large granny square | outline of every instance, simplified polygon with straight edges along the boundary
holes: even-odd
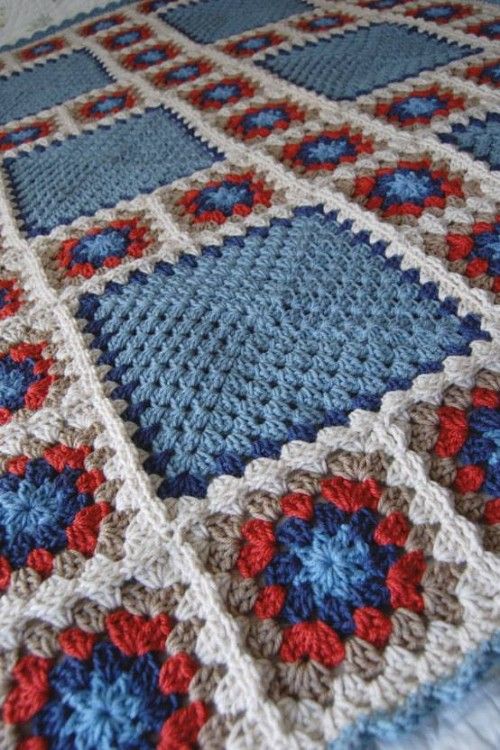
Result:
[[[394,81],[400,81],[426,70],[431,70],[471,54],[475,50],[470,46],[446,41],[426,32],[390,23],[376,23],[371,26],[360,28],[314,42],[308,42],[303,46],[281,51],[276,55],[269,55],[261,63],[265,68],[290,81],[334,100],[352,99]]]
[[[283,442],[295,439],[313,439],[320,426],[345,423],[354,408],[378,409],[381,397],[389,390],[407,388],[418,374],[439,371],[446,355],[468,353],[470,342],[481,336],[476,320],[456,317],[452,306],[437,301],[434,290],[421,287],[414,272],[404,273],[383,256],[384,246],[370,247],[369,243],[338,224],[334,214],[325,214],[319,209],[298,210],[291,220],[273,222],[269,229],[252,230],[242,239],[227,241],[221,250],[207,250],[199,260],[187,256],[174,267],[161,265],[150,277],[134,277],[125,285],[113,285],[100,296],[86,295],[81,299],[79,316],[87,319],[93,347],[102,351],[99,363],[112,366],[106,377],[117,385],[111,396],[128,402],[123,417],[138,424],[132,439],[151,454],[146,467],[165,478],[159,494],[204,496],[209,478],[222,473],[240,474],[248,457],[278,456]]]

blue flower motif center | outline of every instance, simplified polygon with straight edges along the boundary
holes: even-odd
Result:
[[[56,750],[73,747],[83,750],[115,750],[119,748],[131,748],[145,750],[154,746],[152,736],[159,732],[163,723],[181,704],[181,699],[176,693],[165,697],[158,689],[159,667],[152,653],[139,657],[126,657],[110,642],[101,642],[95,646],[91,658],[83,662],[71,657],[64,657],[50,672],[49,679],[54,696],[33,719],[33,729],[36,734],[52,739],[50,747]]]
[[[29,462],[23,477],[7,473],[0,476],[0,554],[6,555],[16,568],[24,565],[30,550],[41,548],[54,552],[66,546],[65,529],[73,522],[76,513],[91,502],[91,496],[79,492],[74,485],[81,472],[66,467],[59,474],[43,459],[36,459]]]
[[[48,42],[36,46],[32,48],[32,50],[33,54],[38,55],[44,54],[48,53],[53,50],[54,46],[52,42]]]
[[[310,521],[294,518],[286,518],[278,525],[276,533],[279,550],[263,572],[263,580],[266,585],[278,585],[286,587],[286,598],[280,617],[287,622],[296,623],[311,619],[319,618],[333,627],[341,634],[347,635],[353,632],[353,612],[360,607],[385,607],[390,599],[386,578],[389,568],[401,554],[401,550],[394,545],[378,545],[372,538],[379,519],[375,512],[365,508],[352,514],[344,512],[327,503],[318,503],[315,508],[314,519]]]
[[[247,131],[254,128],[273,128],[276,123],[284,119],[288,119],[287,114],[282,108],[270,108],[261,110],[261,111],[249,114],[244,117],[242,122],[244,130]]]
[[[197,75],[199,69],[197,65],[186,65],[172,71],[168,74],[168,78],[179,80],[184,80],[188,79],[193,76]]]
[[[124,46],[128,45],[137,41],[141,38],[140,32],[136,30],[132,30],[134,31],[125,32],[116,36],[114,39],[114,44],[120,46]]]
[[[117,95],[115,96],[110,96],[104,99],[97,101],[92,108],[93,112],[104,113],[109,112],[117,108],[121,108],[125,105],[126,97]]]
[[[483,74],[490,78],[495,82],[500,82],[500,64],[496,63],[485,67]]]
[[[374,193],[384,197],[384,207],[395,204],[412,203],[422,206],[426,198],[432,196],[443,196],[439,180],[433,177],[428,171],[423,169],[417,170],[406,168],[398,168],[389,174],[383,175],[378,178]]]
[[[151,49],[139,53],[136,55],[135,60],[136,64],[153,64],[164,60],[168,57],[164,49]]]
[[[108,228],[97,234],[85,236],[80,241],[73,249],[69,268],[82,263],[91,263],[93,267],[101,267],[106,259],[112,256],[113,257],[123,258],[127,253],[129,243],[128,234],[128,230],[120,230],[112,228]]]
[[[489,270],[492,275],[500,275],[500,223],[496,223],[492,231],[480,233],[474,236],[474,247],[471,253],[472,257],[478,257],[488,259],[489,263]]]
[[[238,44],[238,49],[247,50],[257,50],[262,48],[269,44],[269,37],[251,37],[253,38],[246,39],[242,41]]]
[[[315,597],[319,599],[328,594],[344,601],[350,601],[354,591],[359,591],[363,589],[370,577],[370,548],[366,541],[360,536],[352,533],[351,527],[347,524],[340,527],[337,533],[332,537],[320,529],[314,529],[311,545],[297,550],[297,554],[302,564],[302,569],[299,578],[305,583],[309,583],[313,586]]]
[[[451,5],[447,6],[438,6],[429,8],[422,11],[420,15],[424,18],[428,20],[446,18],[451,18],[456,13],[456,9]]]
[[[230,99],[231,97],[240,95],[240,87],[235,84],[220,84],[215,87],[204,92],[204,99],[207,100],[219,101],[224,102]]]
[[[23,407],[26,393],[30,385],[38,380],[38,376],[34,374],[34,362],[29,358],[21,362],[13,361],[9,355],[0,360],[0,407],[8,409],[12,411],[17,410]]]
[[[24,142],[28,140],[31,140],[37,137],[40,131],[39,127],[29,127],[6,134],[2,140],[2,141],[11,143],[15,144]]]
[[[92,28],[94,32],[104,31],[116,25],[117,21],[112,18],[110,19],[103,19],[95,23]]]
[[[310,22],[310,27],[313,29],[327,29],[338,26],[340,22],[340,18],[324,17],[322,18],[317,18]]]
[[[483,27],[483,31],[488,35],[495,36],[499,34],[500,34],[500,22],[493,22],[489,24],[487,24]]]
[[[353,144],[345,137],[340,137],[335,139],[322,136],[312,142],[303,143],[297,154],[298,158],[306,164],[312,164],[337,163],[342,156],[356,155],[356,150]]]
[[[500,411],[492,409],[479,407],[472,410],[468,417],[469,431],[467,440],[459,454],[458,459],[462,465],[480,465],[485,469],[486,475],[482,490],[494,497],[500,495]]]
[[[408,119],[416,117],[431,117],[437,110],[442,109],[445,104],[438,96],[427,96],[423,97],[415,96],[411,96],[403,101],[399,102],[391,107],[390,114],[394,114],[398,115],[404,119]]]
[[[253,204],[253,195],[248,183],[236,183],[223,182],[221,185],[205,188],[201,191],[197,201],[197,214],[213,211],[220,211],[226,216],[230,216],[237,204],[243,204],[251,207]]]

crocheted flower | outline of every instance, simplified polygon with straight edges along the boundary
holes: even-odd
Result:
[[[275,33],[267,33],[248,36],[227,44],[223,47],[223,51],[236,57],[249,57],[270,47],[275,46],[285,41],[285,37]]]
[[[396,96],[389,102],[381,102],[377,104],[375,112],[376,116],[383,117],[392,123],[402,127],[409,127],[416,124],[429,124],[435,116],[445,117],[453,110],[463,110],[466,102],[462,96],[457,96],[449,91],[441,91],[438,86],[432,86],[426,89],[415,91],[408,95]]]
[[[276,130],[286,130],[292,122],[304,122],[304,112],[294,105],[283,102],[276,102],[246,109],[242,114],[230,116],[224,128],[233,135],[246,140],[258,137],[266,137]]]
[[[114,14],[90,23],[80,28],[79,33],[83,36],[91,36],[95,34],[109,29],[117,25],[124,23],[126,19],[124,15],[120,14]]]
[[[2,279],[0,281],[0,321],[15,314],[19,309],[21,305],[21,292],[16,279]]]
[[[42,121],[35,121],[26,125],[20,126],[12,130],[0,130],[0,153],[19,146],[23,144],[32,142],[38,139],[49,135],[52,130],[52,124],[47,120]]]
[[[195,80],[205,74],[210,73],[212,69],[212,65],[206,61],[201,59],[199,60],[193,60],[165,69],[159,71],[153,76],[152,80],[155,85],[161,88],[170,88],[191,81]]]
[[[480,85],[487,84],[497,88],[500,86],[500,58],[478,65],[471,65],[466,71],[466,77],[473,80]]]
[[[478,222],[474,224],[470,233],[466,234],[449,233],[446,238],[448,249],[447,259],[452,262],[459,261],[466,261],[465,274],[472,279],[485,275],[493,277],[492,291],[500,294],[500,216],[496,216],[497,220],[491,223],[485,222]]]
[[[242,174],[230,174],[222,179],[209,181],[203,188],[187,191],[177,203],[182,212],[189,215],[194,223],[201,223],[214,222],[218,224],[223,224],[232,216],[246,216],[252,212],[256,206],[261,205],[268,207],[271,203],[271,199],[273,191],[267,187],[264,181],[255,177],[253,172]]]
[[[485,37],[492,40],[500,40],[500,18],[492,21],[484,21],[480,23],[471,25],[466,28],[466,32]]]
[[[302,31],[316,33],[327,31],[334,28],[339,28],[353,21],[353,17],[346,14],[336,14],[328,13],[321,16],[318,16],[311,19],[303,19],[296,23],[296,27]]]
[[[143,257],[144,252],[151,244],[152,240],[148,236],[147,229],[137,218],[112,221],[106,227],[94,227],[90,229],[81,237],[68,239],[61,243],[60,249],[57,257],[59,267],[64,270],[66,275],[70,277],[82,276],[89,279],[99,269],[117,267],[126,257],[135,258]]]
[[[86,470],[85,459],[92,452],[89,446],[74,448],[59,444],[47,449],[40,458],[32,459],[22,455],[7,462],[5,473],[0,475],[0,588],[8,585],[11,571],[28,565],[43,575],[51,573],[54,553],[66,548],[90,555],[94,551],[100,522],[110,511],[109,505],[103,502],[94,504],[94,493],[104,481],[104,476],[99,469]]]
[[[420,161],[399,161],[396,167],[381,167],[372,175],[359,177],[355,179],[354,195],[361,198],[366,208],[379,211],[384,218],[407,215],[418,217],[428,208],[444,208],[450,196],[463,197],[462,184],[460,178],[450,178],[444,169],[434,168],[429,160],[425,159]]]
[[[83,119],[98,120],[126,109],[133,108],[136,104],[136,98],[130,90],[125,89],[109,94],[105,94],[98,97],[87,102],[79,108],[78,113]]]
[[[147,25],[130,27],[113,34],[106,36],[102,42],[105,47],[111,51],[120,50],[137,43],[141,41],[145,41],[151,37],[151,31]]]
[[[179,51],[177,47],[169,42],[165,44],[156,44],[143,49],[138,52],[134,52],[129,54],[123,58],[122,63],[128,69],[134,71],[144,70],[150,67],[172,59],[176,57]]]
[[[60,633],[58,639],[62,654],[58,660],[28,654],[20,658],[12,670],[13,685],[5,700],[3,714],[5,723],[21,725],[25,738],[18,747],[33,750],[49,747],[58,750],[74,747],[113,750],[117,748],[169,750],[175,748],[193,748],[200,730],[210,716],[206,705],[200,701],[188,702],[189,684],[198,670],[198,663],[187,652],[179,652],[163,661],[165,642],[174,625],[168,615],[161,614],[149,619],[121,609],[106,616],[104,636],[72,627]]]
[[[22,343],[11,347],[8,351],[0,352],[0,425],[8,423],[16,412],[24,408],[32,411],[40,409],[56,376],[48,374],[54,361],[42,355],[47,344],[43,343],[36,344]]]
[[[63,49],[65,45],[65,40],[61,37],[48,39],[22,50],[19,54],[20,59],[27,61],[34,60],[52,53],[53,52]]]
[[[473,522],[482,525],[484,547],[492,551],[500,553],[500,377],[496,372],[480,371],[472,388],[467,389],[454,386],[445,392],[442,403],[437,406],[428,404],[417,404],[411,416],[412,434],[411,448],[419,452],[429,451],[432,457],[431,478],[454,491],[456,509]]]
[[[423,6],[407,10],[405,13],[406,16],[414,17],[439,24],[445,24],[453,20],[457,20],[471,15],[475,10],[469,6],[447,3],[437,5]]]
[[[208,84],[201,88],[191,91],[188,98],[191,103],[203,109],[219,109],[225,105],[238,102],[240,99],[253,96],[254,92],[254,87],[244,79],[240,78],[225,78],[217,82]]]
[[[360,154],[374,152],[371,142],[360,135],[352,132],[348,127],[343,127],[337,130],[328,130],[317,134],[305,136],[300,142],[285,145],[282,150],[281,159],[289,166],[301,172],[333,171],[342,163],[353,163]]]

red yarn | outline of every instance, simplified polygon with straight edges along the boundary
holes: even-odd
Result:
[[[472,238],[464,235],[449,233],[446,238],[448,246],[448,260],[455,261],[463,259],[469,255],[474,246],[474,242]]]
[[[186,652],[180,652],[169,658],[162,666],[159,676],[159,686],[161,691],[166,694],[175,693],[187,693],[192,679],[198,670],[198,666],[195,660]]]
[[[279,585],[271,585],[262,588],[254,605],[254,614],[260,619],[265,619],[277,617],[281,611],[284,605],[286,597],[286,588]]]
[[[484,523],[489,525],[500,524],[500,498],[496,498],[489,501],[485,504],[483,517]]]
[[[471,492],[478,492],[481,488],[485,480],[485,470],[480,466],[468,465],[457,468],[454,487],[457,492],[461,494],[465,494]]]
[[[387,643],[392,631],[392,624],[390,618],[385,615],[377,609],[370,607],[363,607],[357,609],[354,613],[353,617],[355,624],[355,634],[362,639],[366,640],[377,648],[382,649]]]
[[[80,469],[84,468],[84,464],[85,458],[91,453],[91,448],[85,445],[75,448],[65,445],[59,444],[46,449],[43,455],[45,459],[56,471],[61,472],[67,467],[74,469]]]
[[[331,669],[341,663],[345,656],[344,644],[334,630],[321,621],[297,623],[284,631],[280,654],[281,659],[286,662],[296,662],[306,657],[318,662]]]
[[[476,387],[472,389],[471,394],[472,403],[474,407],[500,408],[500,393],[494,391],[489,389]]]
[[[276,547],[273,526],[271,522],[258,519],[251,519],[244,524],[241,529],[241,534],[247,541],[240,551],[237,563],[237,568],[241,576],[245,578],[255,577],[266,567],[273,557]]]
[[[27,565],[37,572],[42,576],[47,576],[51,574],[53,567],[54,555],[47,550],[39,548],[41,549],[37,549],[31,550],[27,558]]]
[[[441,406],[437,411],[439,422],[439,433],[437,441],[435,445],[435,453],[441,458],[446,458],[454,456],[461,450],[467,439],[468,435],[468,426],[466,413],[462,410],[451,406]]]
[[[343,511],[353,513],[363,508],[368,508],[376,511],[382,493],[377,481],[371,477],[360,482],[349,480],[339,476],[337,476],[321,481],[321,490],[323,497],[333,503]]]
[[[0,555],[0,590],[7,588],[10,582],[11,574],[11,567],[9,561],[4,557]]]
[[[173,713],[165,722],[161,730],[157,750],[191,750],[195,744],[200,730],[207,720],[209,716],[209,712],[204,703],[197,701],[186,706]]]
[[[404,545],[408,536],[410,529],[409,523],[405,515],[399,512],[394,512],[382,520],[378,525],[374,533],[374,541],[381,545],[394,544],[400,546]]]
[[[304,493],[292,493],[281,497],[281,505],[282,511],[285,515],[298,518],[307,521],[311,520],[314,514],[314,507],[312,497]]]
[[[7,695],[3,707],[3,718],[6,724],[16,724],[28,721],[42,708],[48,699],[50,691],[48,673],[52,665],[51,660],[32,655],[28,655],[21,658],[12,670],[12,676],[16,684]]]
[[[424,607],[423,597],[419,591],[419,585],[426,568],[425,558],[422,550],[415,550],[407,553],[394,563],[388,571],[386,583],[390,592],[391,600],[391,606],[395,609],[402,607],[406,608],[418,613],[423,611]]]
[[[71,657],[82,660],[90,658],[94,646],[97,640],[97,635],[93,633],[88,633],[83,631],[76,627],[72,627],[65,630],[59,634],[58,638],[59,644],[64,653]]]
[[[106,618],[106,627],[110,638],[114,645],[128,656],[140,656],[152,651],[162,651],[165,646],[165,641],[173,627],[170,618],[165,614],[161,614],[153,618],[149,619],[140,615],[135,615],[125,610],[120,610],[110,614]]]
[[[100,525],[103,519],[111,512],[111,508],[109,504],[105,502],[100,502],[81,509],[76,515],[71,525],[66,529],[66,533],[68,544],[68,549],[78,551],[85,555],[92,555],[96,546]]]
[[[20,741],[16,746],[16,750],[50,750],[46,739],[42,737],[36,736],[34,737],[30,737]]]

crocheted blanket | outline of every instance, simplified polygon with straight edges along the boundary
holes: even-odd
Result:
[[[169,750],[362,748],[398,735],[434,708],[469,691],[500,655],[500,375],[498,303],[500,299],[500,15],[493,4],[439,0],[149,0],[120,3],[0,54],[0,697],[6,750]]]

